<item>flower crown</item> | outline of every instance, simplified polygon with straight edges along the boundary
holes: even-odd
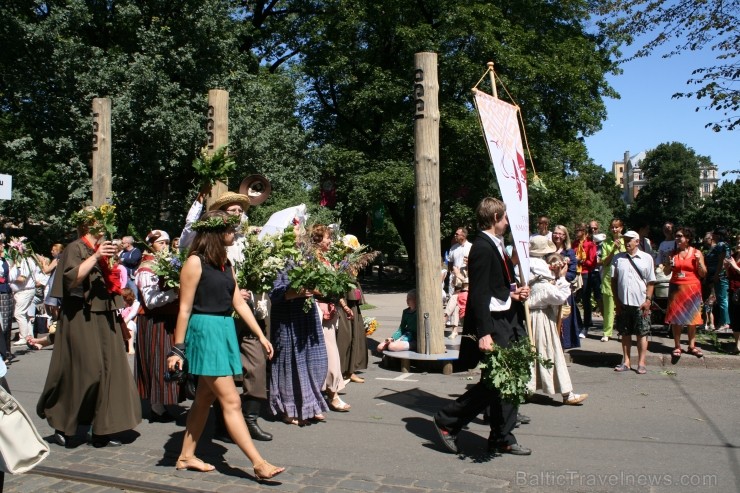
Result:
[[[116,206],[109,204],[103,204],[98,207],[86,207],[79,211],[73,213],[70,218],[70,222],[75,226],[84,225],[92,225],[96,223],[103,225],[110,224],[114,224],[116,220]]]
[[[241,217],[234,215],[227,215],[226,217],[222,216],[213,216],[205,220],[198,221],[192,224],[191,228],[198,233],[225,230],[231,227],[237,228],[241,221]]]

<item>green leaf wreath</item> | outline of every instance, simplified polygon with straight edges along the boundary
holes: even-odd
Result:
[[[202,148],[198,157],[192,163],[201,185],[211,186],[218,181],[226,181],[228,175],[236,169],[236,162],[228,153],[228,146],[221,146],[211,155],[209,155],[207,146]]]
[[[552,368],[553,364],[551,360],[543,358],[531,345],[527,339],[522,339],[504,348],[497,346],[491,351],[486,352],[481,362],[482,380],[485,385],[492,389],[496,389],[500,392],[502,399],[519,406],[524,403],[528,394],[528,384],[532,377],[532,369],[535,364],[540,364],[546,368]]]

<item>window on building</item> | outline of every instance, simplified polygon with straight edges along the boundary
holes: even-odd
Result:
[[[704,193],[709,193],[710,191],[710,184],[706,183],[702,186],[704,186]]]
[[[622,176],[620,179],[620,184],[623,185],[624,183],[624,179]]]

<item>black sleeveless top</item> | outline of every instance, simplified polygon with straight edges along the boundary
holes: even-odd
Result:
[[[208,314],[231,315],[233,308],[233,297],[236,285],[235,284],[231,263],[227,260],[223,270],[208,263],[201,257],[201,263],[202,271],[200,280],[196,289],[192,312],[195,314]]]

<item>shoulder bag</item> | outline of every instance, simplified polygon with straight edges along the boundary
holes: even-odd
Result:
[[[11,474],[23,473],[32,469],[47,457],[49,453],[49,446],[42,438],[26,412],[13,396],[0,386],[0,469]]]

